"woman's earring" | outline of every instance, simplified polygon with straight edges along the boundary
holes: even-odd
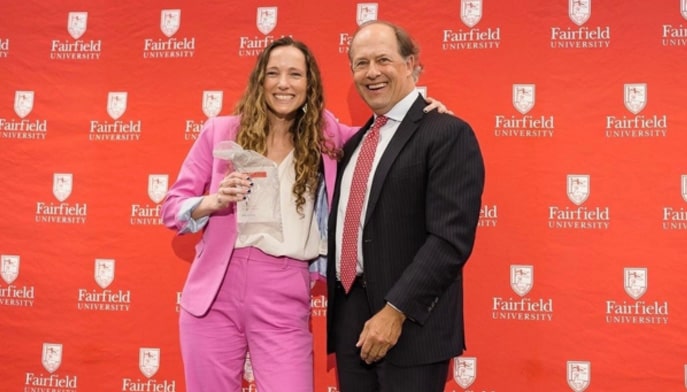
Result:
[[[301,110],[304,112],[302,113],[307,113],[307,103],[306,103],[302,106]]]

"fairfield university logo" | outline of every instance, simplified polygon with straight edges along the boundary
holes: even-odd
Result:
[[[484,203],[480,209],[479,221],[478,222],[478,227],[496,227],[498,222],[498,206],[495,204],[490,205]]]
[[[41,363],[43,367],[50,375],[47,375],[42,372],[26,372],[24,391],[49,391],[76,392],[78,387],[77,384],[79,378],[75,375],[68,375],[62,376],[56,373],[62,363],[63,357],[63,345],[58,343],[43,343],[41,357]]]
[[[260,54],[271,42],[275,40],[275,36],[271,35],[277,25],[278,19],[278,7],[257,7],[256,12],[256,25],[257,31],[263,35],[262,37],[255,35],[251,37],[247,36],[239,36],[239,50],[238,55],[242,57],[249,56],[256,56]]]
[[[164,392],[176,392],[176,380],[163,380],[159,381],[153,377],[158,373],[161,365],[161,352],[160,348],[142,347],[139,350],[138,366],[141,373],[146,379],[136,378],[123,378],[121,392],[151,391]]]
[[[587,361],[567,361],[567,371],[566,371],[568,386],[575,392],[582,392],[588,388],[591,382],[591,362]]]
[[[51,42],[50,60],[74,60],[78,61],[89,60],[96,60],[100,59],[102,44],[102,40],[85,40],[81,39],[87,31],[88,25],[88,12],[69,12],[67,19],[67,32],[72,39],[59,40],[54,38]]]
[[[505,115],[497,114],[495,118],[495,124],[494,135],[498,137],[522,137],[526,138],[553,137],[555,128],[554,119],[553,115],[547,116],[545,115],[535,116],[528,114],[535,106],[536,100],[536,84],[512,84],[512,91],[511,100],[513,108],[520,114]]]
[[[663,207],[662,214],[662,226],[664,230],[687,230],[687,210],[684,205],[681,207],[675,207],[669,206]],[[687,174],[682,174],[680,178],[680,194],[683,201],[687,204]]]
[[[663,46],[676,47],[682,47],[687,46],[687,28],[680,23],[677,27],[675,25],[668,23],[664,23],[662,26],[661,37]],[[683,18],[687,20],[687,0],[680,0],[680,12]]]
[[[169,38],[176,34],[179,29],[181,21],[181,10],[177,9],[170,9],[166,10],[162,10],[161,13],[160,24],[160,28],[163,34]]]
[[[453,360],[453,379],[461,388],[466,389],[474,383],[477,377],[477,357],[455,357]]]
[[[95,259],[94,277],[96,282],[102,289],[106,289],[114,280],[115,264],[115,259]]]
[[[559,26],[555,26],[551,28],[551,36],[550,47],[554,49],[604,49],[610,47],[611,31],[609,26],[601,27],[602,26],[590,27],[585,26],[592,15],[592,0],[568,0],[568,14],[569,20],[576,26],[564,28]]]
[[[108,288],[115,279],[115,259],[110,259],[96,258],[94,262],[94,280],[100,289],[86,289],[82,288],[78,289],[77,302],[77,309],[84,311],[102,311],[106,312],[119,311],[129,311],[131,303],[131,294],[130,290],[112,290]]]
[[[262,34],[266,35],[272,32],[276,26],[277,22],[278,8],[276,7],[258,7],[256,17],[256,25],[258,29]]]
[[[328,302],[326,294],[316,289],[311,291],[311,298],[310,302],[311,314],[312,317],[326,317],[327,308]]]
[[[648,87],[646,83],[626,83],[623,87],[623,101],[625,109],[632,115],[630,116],[625,115],[619,116],[610,115],[606,116],[605,135],[608,138],[643,138],[666,137],[668,129],[668,119],[666,114],[660,115],[656,114],[650,115],[639,114],[647,107],[648,101]]]
[[[531,298],[527,296],[534,286],[534,267],[531,265],[510,265],[510,286],[512,290],[519,298],[511,296],[507,298],[498,296],[493,297],[492,312],[492,319],[499,320],[536,321],[551,321],[553,317],[553,299]]]
[[[35,288],[32,286],[19,286],[14,284],[19,275],[21,260],[19,255],[0,255],[0,275],[5,285],[0,284],[0,306],[25,307],[32,307],[35,299]]]
[[[466,28],[450,29],[446,28],[442,30],[442,50],[469,50],[498,49],[500,45],[501,35],[500,27],[492,27],[482,28],[474,27],[482,20],[483,14],[483,2],[487,0],[459,0],[459,6],[460,10],[459,15],[461,22]]]
[[[34,91],[16,91],[15,95],[14,108],[16,114],[22,119],[28,115],[33,110],[34,100]]]
[[[73,204],[67,203],[67,199],[71,196],[74,185],[73,173],[53,173],[52,194],[58,202],[37,201],[36,206],[36,212],[35,221],[41,223],[72,224],[85,224],[87,216],[87,203],[77,203]]]
[[[169,175],[165,174],[150,174],[148,177],[148,184],[147,193],[150,200],[154,204],[146,203],[135,203],[131,205],[130,224],[135,225],[162,225],[161,212],[161,203],[164,199],[168,190],[169,182]]]
[[[591,0],[569,0],[568,8],[570,20],[576,24],[576,25],[581,26],[586,23],[589,19],[591,15]]]
[[[605,304],[605,314],[606,322],[610,324],[663,325],[668,324],[669,318],[669,305],[668,301],[647,301],[640,299],[647,293],[649,285],[648,268],[644,267],[625,267],[623,273],[623,289],[627,295],[632,300],[607,300]]]
[[[548,225],[549,229],[569,229],[578,230],[601,229],[608,229],[610,225],[610,208],[606,206],[589,207],[584,205],[590,197],[591,193],[591,176],[587,174],[569,174],[566,178],[566,192],[568,199],[574,206],[564,206],[553,205],[548,207]]]
[[[174,37],[181,27],[182,11],[179,9],[163,9],[160,14],[159,29],[164,37],[155,39],[151,38],[144,39],[142,55],[144,59],[160,59],[167,60],[193,57],[195,53],[195,37],[186,37],[180,38]]]
[[[536,86],[533,84],[514,84],[512,92],[512,102],[515,109],[519,112],[524,115],[528,113],[534,106],[535,102],[535,98]]]
[[[89,141],[96,141],[119,142],[139,141],[142,133],[142,124],[141,120],[121,120],[122,116],[126,113],[128,106],[128,92],[124,91],[115,91],[113,92],[108,92],[105,109],[107,113],[112,121],[104,120],[91,120],[89,126]]]
[[[378,20],[379,7],[378,3],[358,3],[356,6],[355,23],[359,26],[369,21]],[[343,54],[347,54],[350,48],[351,41],[353,36],[353,32],[343,32],[339,33],[338,46],[338,53]]]
[[[356,9],[356,22],[358,26],[360,26],[367,22],[377,20],[378,18],[378,3],[358,3]]]
[[[201,105],[202,112],[207,118],[196,121],[189,119],[185,121],[184,140],[195,141],[200,134],[207,119],[218,116],[220,114],[223,107],[223,90],[206,90],[202,92]]]
[[[22,139],[45,140],[47,133],[47,120],[32,120],[26,117],[34,110],[35,95],[34,91],[28,90],[19,90],[15,92],[13,106],[14,112],[19,118],[6,118],[0,117],[0,127],[1,137],[7,139]]]

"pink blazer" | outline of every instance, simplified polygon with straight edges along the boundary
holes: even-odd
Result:
[[[178,213],[181,205],[188,198],[215,192],[219,183],[225,176],[230,168],[227,162],[213,157],[213,149],[220,141],[235,140],[239,122],[239,116],[222,116],[209,119],[184,160],[176,181],[168,191],[162,207],[162,220],[166,227],[180,231],[188,222],[179,220]],[[202,316],[208,311],[219,288],[233,251],[233,245],[236,240],[236,218],[233,208],[211,215],[200,240],[195,248],[196,254],[187,277],[182,293],[181,306],[190,313],[196,316]],[[324,132],[327,138],[340,148],[347,139],[360,128],[341,125],[329,111],[324,112],[325,121]],[[323,153],[324,174],[328,201],[331,205],[336,174],[337,162]]]

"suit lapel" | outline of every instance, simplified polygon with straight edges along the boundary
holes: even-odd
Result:
[[[419,126],[419,122],[423,115],[422,108],[427,105],[422,97],[418,97],[413,104],[397,129],[383,154],[375,171],[369,195],[364,224],[366,224],[375,208],[383,187],[384,181],[397,157],[411,137],[417,130]]]
[[[374,118],[370,118],[366,124],[359,131],[354,134],[344,146],[343,156],[340,163],[340,169],[337,175],[340,176],[343,171],[349,163],[352,154],[355,150],[362,140],[368,129],[370,128],[374,121]]]

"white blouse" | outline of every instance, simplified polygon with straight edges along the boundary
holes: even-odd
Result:
[[[314,206],[315,202],[315,195],[304,193],[305,202],[302,208],[302,215],[297,212],[295,202],[295,196],[292,191],[295,180],[293,149],[277,167],[280,190],[280,210],[282,221],[282,230],[283,238],[279,240],[268,234],[259,234],[243,235],[239,232],[234,248],[239,248],[253,246],[272,256],[281,256],[308,261],[315,259],[321,254],[326,255],[326,240],[321,238]],[[191,218],[192,211],[200,204],[203,196],[189,198],[182,204],[178,213],[178,218],[187,223],[180,233],[190,232],[195,233],[203,229],[207,224],[210,217],[206,216],[196,219]]]
[[[267,233],[243,234],[239,231],[235,247],[239,248],[253,246],[268,254],[275,256],[284,256],[295,259],[310,260],[317,258],[320,254],[321,242],[314,206],[315,195],[308,193],[304,194],[305,202],[302,207],[302,215],[296,211],[296,198],[292,191],[295,180],[294,158],[292,150],[277,167],[278,172],[283,239],[280,241]],[[264,206],[268,209],[272,206]]]

